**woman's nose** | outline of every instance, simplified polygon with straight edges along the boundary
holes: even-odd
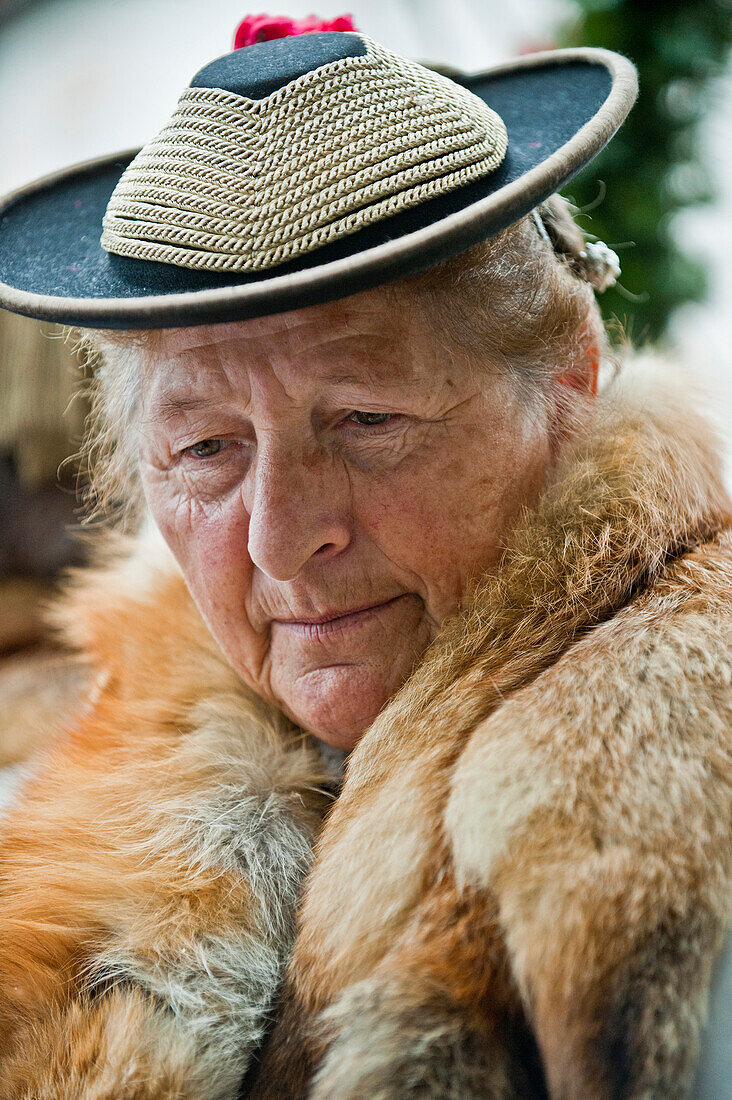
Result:
[[[261,447],[246,480],[244,502],[249,514],[248,550],[251,561],[270,578],[280,581],[292,580],[316,554],[322,560],[336,555],[347,547],[350,541],[350,519],[344,495],[344,474],[328,455],[274,447]]]

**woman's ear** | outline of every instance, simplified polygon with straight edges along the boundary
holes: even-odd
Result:
[[[589,397],[596,397],[597,391],[600,357],[598,345],[594,342],[586,347],[586,356],[580,365],[575,364],[569,369],[557,377],[557,384],[579,391]]]
[[[586,355],[579,357],[579,361],[556,377],[553,389],[554,405],[550,415],[549,438],[552,460],[556,458],[560,448],[573,434],[597,396],[600,355],[597,342],[586,345]]]

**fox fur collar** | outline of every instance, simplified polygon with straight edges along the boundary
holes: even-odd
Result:
[[[246,1071],[242,1095],[284,1098],[579,1098],[684,1097],[691,1082],[712,967],[728,922],[732,876],[732,514],[722,479],[719,441],[691,398],[687,375],[645,358],[630,361],[601,394],[592,427],[566,447],[536,506],[522,514],[499,566],[480,580],[415,671],[350,755],[342,789],[331,809],[326,774],[314,742],[242,685],[207,632],[166,549],[149,534],[78,577],[57,617],[94,672],[95,690],[37,766],[0,834],[0,1097],[235,1098]],[[258,1053],[269,1017],[275,1021],[263,1051]]]

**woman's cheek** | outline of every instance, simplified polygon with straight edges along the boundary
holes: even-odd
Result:
[[[196,526],[196,508],[190,496],[179,483],[179,479],[156,471],[143,476],[143,486],[147,504],[151,514],[163,536],[182,568],[186,553],[190,546],[191,537]]]
[[[187,557],[189,570],[204,581],[206,589],[228,590],[233,586],[240,591],[251,579],[251,567],[248,551],[248,516],[239,497],[232,497],[224,501],[207,501],[195,500],[182,506],[180,517],[181,528],[188,544]]]
[[[159,485],[152,494],[158,513],[153,513],[164,537],[180,566],[189,589],[212,634],[231,661],[251,686],[257,689],[257,670],[263,662],[262,641],[252,630],[247,611],[252,586],[253,566],[248,551],[248,517],[239,494],[230,494],[222,502],[193,496],[169,484],[163,493]]]
[[[425,476],[425,471],[403,469],[399,474],[372,484],[363,496],[363,521],[370,537],[390,560],[397,561],[404,566],[418,571],[422,563],[437,562],[441,560],[446,528],[455,532],[452,524],[444,522],[445,507],[451,495],[444,472],[441,485],[437,477]]]
[[[230,494],[222,501],[209,492],[203,493],[190,476],[179,470],[164,472],[154,470],[142,479],[148,506],[154,519],[189,581],[209,573],[216,563],[221,567],[233,553],[231,545],[242,538],[245,549],[249,518],[236,512],[243,512],[240,495]]]
[[[384,555],[412,580],[413,588],[423,599],[428,616],[437,626],[457,610],[469,578],[475,571],[489,567],[499,556],[503,515],[501,507],[502,488],[492,472],[485,477],[475,476],[481,465],[467,460],[458,447],[452,462],[432,465],[426,463],[418,470],[402,468],[399,477],[392,477],[380,493],[375,483],[364,511],[369,536]]]

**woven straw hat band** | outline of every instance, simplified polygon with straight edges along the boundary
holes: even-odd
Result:
[[[131,162],[113,192],[103,221],[102,247],[112,253],[189,268],[222,271],[263,271],[309,252],[428,199],[455,190],[494,171],[504,160],[508,139],[503,121],[477,96],[452,81],[394,54],[361,34],[367,52],[323,64],[257,101],[217,88],[188,87],[169,123]]]

